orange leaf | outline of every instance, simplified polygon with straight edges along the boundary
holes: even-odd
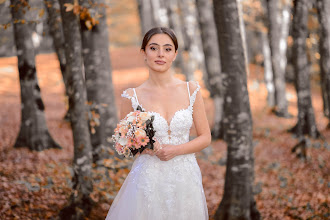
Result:
[[[92,29],[92,25],[90,20],[89,20],[85,21],[86,28],[87,27],[90,31]]]
[[[64,5],[66,8],[66,10],[64,11],[68,12],[73,10],[74,6],[74,5],[69,3],[65,3]]]
[[[43,17],[44,13],[45,13],[44,9],[40,9],[39,12],[39,17]]]

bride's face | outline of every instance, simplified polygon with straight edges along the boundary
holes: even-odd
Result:
[[[148,67],[154,71],[157,72],[165,72],[171,67],[172,63],[175,59],[177,54],[177,51],[175,51],[175,47],[173,42],[171,38],[166,34],[156,34],[151,37],[145,48],[144,54],[144,58]]]

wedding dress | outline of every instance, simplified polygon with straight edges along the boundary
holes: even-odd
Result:
[[[168,161],[161,161],[157,156],[153,156],[146,154],[142,154],[136,158],[128,175],[111,206],[107,216],[105,220],[204,220],[208,219],[208,212],[202,183],[201,172],[196,160],[195,154],[188,154],[177,156]],[[155,138],[162,144],[168,144],[177,145],[185,143],[189,141],[189,132],[193,122],[193,105],[195,101],[197,92],[201,89],[196,81],[197,87],[196,89],[190,96],[189,85],[188,81],[187,84],[190,104],[187,108],[176,111],[169,124],[165,118],[156,112],[147,111],[155,116],[153,124],[155,131]],[[130,96],[126,89],[121,96],[131,100],[133,109],[136,110],[139,105],[144,110],[139,103],[135,90],[133,87],[134,96]]]

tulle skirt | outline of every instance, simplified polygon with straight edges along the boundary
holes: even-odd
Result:
[[[133,162],[132,168],[111,206],[107,216],[105,220],[205,220],[209,219],[208,212],[202,182],[201,173],[194,154],[191,154],[178,156],[168,161],[162,161],[156,156],[152,156],[145,154],[140,156]]]

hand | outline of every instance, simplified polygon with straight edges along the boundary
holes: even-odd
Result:
[[[166,161],[170,160],[176,156],[177,156],[177,150],[175,145],[162,144],[155,152],[155,154],[160,160],[165,161]]]
[[[150,154],[148,155],[154,156],[155,155],[155,151],[152,150],[148,148],[147,148],[145,149],[144,149],[142,153],[141,154],[141,155],[146,154]]]

